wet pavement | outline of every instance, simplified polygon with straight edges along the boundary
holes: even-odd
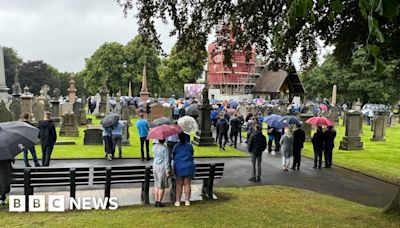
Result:
[[[252,171],[250,157],[234,158],[196,158],[194,162],[201,163],[208,163],[225,162],[225,167],[223,179],[215,180],[215,187],[240,187],[266,185],[279,185],[309,190],[326,194],[349,200],[369,206],[379,207],[383,207],[391,201],[399,189],[399,186],[359,173],[335,166],[330,169],[312,169],[313,163],[311,159],[303,157],[301,166],[299,171],[292,171],[286,172],[281,170],[281,159],[280,155],[272,155],[264,152],[262,164],[262,174],[260,183],[255,183],[248,181]],[[71,160],[53,160],[50,166],[57,167],[76,167],[105,166],[151,164],[151,161],[143,162],[138,159],[116,159],[112,161],[108,161],[104,159],[75,159]],[[68,188],[64,188],[60,187],[56,188],[37,188],[34,192],[41,192],[68,191]],[[118,188],[123,188],[140,187],[140,185],[112,185],[113,189]],[[15,167],[23,167],[23,161],[16,161]],[[21,193],[21,189],[13,189],[13,193]],[[100,193],[104,186],[95,186]],[[245,150],[245,144],[241,144],[239,149]],[[79,190],[88,190],[84,186],[77,189]],[[125,197],[124,194],[115,197]],[[195,183],[193,184],[200,184],[200,182]],[[113,190],[117,194],[117,190]]]

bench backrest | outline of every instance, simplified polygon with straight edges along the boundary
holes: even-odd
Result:
[[[197,163],[196,166],[196,170],[194,179],[197,180],[209,179],[212,170],[212,166],[215,165],[214,172],[214,179],[218,179],[222,178],[224,169],[224,163],[212,163],[214,164],[206,163]]]

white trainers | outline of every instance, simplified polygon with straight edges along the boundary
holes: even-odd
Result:
[[[175,206],[178,207],[180,206],[180,202],[175,202]]]
[[[185,206],[190,206],[190,201],[185,201]]]

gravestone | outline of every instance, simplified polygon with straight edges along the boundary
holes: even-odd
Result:
[[[172,109],[169,107],[165,107],[163,106],[164,113],[163,116],[165,117],[172,118]]]
[[[73,112],[76,117],[79,118],[80,114],[79,112],[81,104],[80,102],[75,102],[73,105]]]
[[[120,99],[120,95],[118,92],[116,98],[116,103],[114,108],[113,111],[115,113],[119,115],[121,114],[121,110],[122,108]]]
[[[363,148],[363,142],[361,142],[360,132],[361,132],[363,118],[362,120],[362,113],[358,111],[352,110],[349,111],[345,113],[346,117],[346,126],[345,135],[340,143],[340,145],[339,149],[346,150],[362,150]]]
[[[375,116],[373,120],[373,136],[371,139],[371,141],[385,141],[385,127],[384,120],[383,116]]]
[[[314,115],[311,113],[300,114],[300,118],[302,122],[301,130],[302,129],[305,133],[305,141],[310,142],[312,137],[311,138],[312,125],[305,122],[308,120],[308,119],[313,117]]]
[[[100,102],[98,103],[99,107],[99,111],[96,115],[97,118],[104,118],[104,117],[107,112],[108,102],[109,104],[108,95],[109,91],[105,85],[103,85],[100,90],[99,92],[100,96]]]
[[[77,120],[75,116],[72,112],[68,112],[70,113],[65,113],[63,117],[62,116],[62,121],[60,130],[59,134],[60,136],[75,137],[79,137],[79,132],[78,127]]]
[[[130,106],[132,105],[127,106],[129,107],[129,115],[133,117],[133,118],[137,118],[136,109],[134,105]],[[121,112],[122,114],[122,109]]]
[[[101,126],[93,126],[89,128],[84,130],[84,145],[103,145],[103,141],[102,132],[103,131]]]
[[[44,105],[42,104],[43,103],[37,102],[33,104],[32,109],[33,115],[36,121],[37,122],[38,122],[44,119]]]
[[[101,97],[99,93],[96,93],[95,98],[95,104],[96,104],[93,114],[96,115],[99,113],[99,105],[101,101]]]
[[[6,107],[4,100],[1,100],[0,105],[0,122],[6,122],[13,121],[13,115]]]
[[[85,125],[87,124],[87,120],[86,111],[85,111],[83,106],[81,104],[81,107],[79,111],[80,114],[79,119],[79,125]]]
[[[339,122],[339,111],[337,106],[335,105],[331,110],[330,108],[328,115],[328,120],[329,118],[332,122],[337,123]]]
[[[29,91],[29,87],[27,86],[24,87],[24,92],[22,96],[20,97],[21,99],[21,113],[29,113],[31,116],[32,112],[32,105],[33,97],[31,93]]]
[[[129,106],[123,106],[121,110],[121,120],[126,121],[130,127],[132,125],[130,117],[130,112],[129,108],[130,110]]]
[[[130,146],[130,142],[129,138],[130,138],[129,130],[129,126],[127,121],[122,121],[123,125],[122,134],[122,145],[126,146]]]
[[[389,121],[390,123],[389,125],[392,127],[396,127],[397,123],[398,125],[399,119],[399,114],[393,114],[390,119]]]
[[[150,105],[151,109],[150,118],[151,116],[150,121],[154,121],[156,119],[160,118],[164,116],[164,109],[161,104],[156,103],[154,103]]]
[[[60,90],[57,88],[55,88],[53,92],[53,96],[51,100],[51,119],[58,125],[60,122],[60,109],[59,105],[60,103],[58,98],[60,95]]]
[[[77,90],[75,84],[76,86],[76,81],[75,83],[73,72],[72,74],[69,81],[69,88],[67,89],[68,93],[69,104],[70,103],[72,104],[75,103],[76,97],[76,92]]]
[[[13,103],[11,103],[9,108],[13,116],[13,121],[18,121],[21,117],[21,106],[19,100],[16,100],[16,99],[11,102]]]

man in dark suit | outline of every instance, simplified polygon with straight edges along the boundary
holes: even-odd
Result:
[[[249,181],[254,182],[260,182],[261,180],[261,170],[262,152],[266,149],[267,145],[266,138],[262,133],[260,125],[259,127],[258,125],[256,131],[251,137],[248,145],[248,149],[251,154],[252,166],[253,169],[252,176],[249,180]],[[257,178],[256,175],[256,162],[257,164]]]
[[[51,155],[55,144],[57,139],[56,129],[53,120],[51,120],[51,113],[49,112],[45,112],[44,119],[44,120],[39,122],[39,137],[41,142],[42,154],[42,166],[48,166],[50,165]]]
[[[301,151],[303,147],[305,139],[305,132],[301,129],[301,125],[297,125],[297,130],[294,131],[293,135],[294,139],[293,144],[293,166],[290,168],[293,170],[297,169],[296,168],[296,166],[298,171],[300,167],[301,157]]]
[[[335,129],[334,131],[332,126],[328,126],[326,131],[324,133],[324,153],[325,167],[327,168],[331,168],[332,162],[332,153],[334,146],[334,142],[336,135],[336,133]]]
[[[234,116],[231,120],[230,118],[230,133],[231,147],[233,144],[234,148],[237,148],[237,140],[240,129],[241,130],[240,126],[241,124],[240,120],[237,116],[237,114],[234,114]]]

